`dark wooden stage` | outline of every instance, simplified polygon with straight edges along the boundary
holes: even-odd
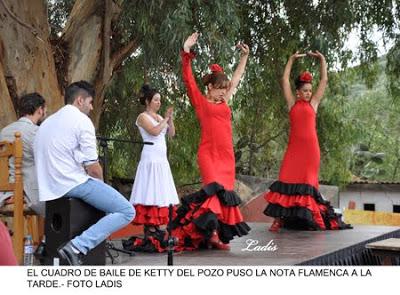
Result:
[[[270,224],[262,223],[249,223],[252,229],[249,235],[232,240],[230,251],[210,250],[202,250],[190,252],[174,253],[174,265],[219,265],[223,266],[236,265],[246,266],[259,265],[364,265],[371,265],[381,263],[365,249],[365,244],[375,241],[393,237],[400,238],[400,227],[382,226],[356,225],[353,230],[331,231],[295,231],[283,230],[279,233],[272,233],[266,230]],[[120,255],[116,259],[116,265],[146,265],[163,266],[167,265],[167,253],[138,253],[133,258],[125,254],[110,251],[115,255]],[[113,240],[114,246],[120,246],[120,240]],[[111,265],[111,260],[107,258],[107,264]],[[273,251],[273,245],[277,245],[277,249]],[[268,250],[266,251],[253,251],[255,250]]]

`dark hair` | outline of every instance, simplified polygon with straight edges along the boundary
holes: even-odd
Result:
[[[33,92],[35,93],[30,93],[25,95],[20,98],[18,102],[18,106],[19,114],[21,117],[27,115],[33,115],[37,109],[38,109],[45,106],[45,100],[39,93]]]
[[[151,88],[150,85],[146,84],[144,84],[141,88],[140,92],[140,96],[139,98],[140,102],[142,105],[146,105],[146,101],[148,103],[150,103],[155,94],[159,93],[155,88]]]
[[[213,72],[210,74],[206,74],[202,79],[203,84],[206,86],[209,84],[213,84],[211,85],[215,88],[228,88],[230,84],[230,81],[226,75],[222,72]]]
[[[77,97],[82,96],[85,98],[90,96],[94,98],[95,96],[95,91],[93,85],[86,81],[82,80],[77,82],[72,83],[66,87],[65,92],[64,99],[65,97],[65,104],[73,104],[75,100]]]
[[[297,90],[301,89],[303,85],[308,84],[312,84],[309,82],[300,81],[297,77],[295,80],[295,89]]]

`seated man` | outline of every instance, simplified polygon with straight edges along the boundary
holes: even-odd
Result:
[[[39,202],[38,186],[34,159],[33,144],[36,133],[38,129],[38,125],[42,122],[46,115],[46,109],[45,100],[39,93],[31,93],[21,97],[18,104],[19,114],[21,116],[19,120],[10,124],[1,130],[0,135],[0,141],[15,141],[15,132],[20,132],[22,136],[23,148],[23,156],[22,171],[25,200],[26,204],[34,211],[38,214],[44,216],[45,214],[45,202]],[[4,193],[0,193],[0,206],[2,206],[4,201],[12,195],[11,191]],[[10,174],[14,177],[14,163],[11,159],[10,164]]]
[[[96,145],[95,128],[88,115],[93,108],[92,104],[95,93],[92,85],[85,81],[79,81],[68,86],[65,91],[65,99],[66,105],[50,117],[40,126],[34,143],[35,161],[38,175],[39,195],[41,201],[55,200],[62,197],[77,198],[108,214],[82,233],[58,248],[58,254],[72,265],[80,265],[82,256],[106,239],[110,234],[131,222],[135,215],[134,207],[117,191],[103,182],[103,176],[102,169],[99,163]]]

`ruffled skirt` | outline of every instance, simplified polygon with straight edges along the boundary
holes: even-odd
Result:
[[[135,218],[132,222],[133,224],[140,225],[146,225],[157,226],[164,225],[168,224],[169,218],[169,207],[147,206],[138,204],[134,206],[135,208],[136,213]],[[176,207],[174,205],[174,212],[176,211]]]
[[[341,214],[335,213],[329,201],[325,200],[316,188],[308,184],[300,184],[286,183],[279,181],[275,181],[270,187],[270,191],[263,196],[269,204],[264,211],[265,215],[277,218],[281,218],[284,222],[284,227],[293,229],[304,230],[324,230],[351,229],[351,225],[345,224],[341,219]]]
[[[205,186],[200,190],[181,199],[181,204],[176,212],[176,216],[171,223],[171,228],[172,236],[176,238],[177,242],[174,248],[175,251],[191,250],[206,247],[208,242],[215,230],[218,234],[219,238],[223,243],[228,243],[236,236],[240,237],[248,234],[250,227],[244,222],[239,207],[241,201],[238,195],[233,191],[225,190],[223,186],[215,182]],[[150,252],[162,252],[166,250],[167,243],[166,240],[167,236],[166,233],[155,233],[152,237],[144,239],[134,237],[124,243],[124,247],[130,250]]]
[[[233,191],[225,190],[223,186],[215,182],[205,186],[199,191],[184,197],[181,201],[181,205],[177,211],[177,217],[173,220],[172,227],[172,233],[174,237],[178,238],[178,244],[175,250],[193,250],[205,246],[214,231],[217,231],[220,240],[224,243],[228,243],[236,236],[240,237],[248,234],[250,227],[244,222],[239,207],[241,201],[238,195]]]

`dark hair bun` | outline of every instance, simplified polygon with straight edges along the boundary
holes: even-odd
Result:
[[[150,85],[146,84],[144,84],[141,88],[141,93],[144,94],[149,92],[150,90],[151,92],[151,88]]]
[[[144,84],[141,88],[140,92],[140,96],[139,98],[140,102],[142,105],[146,105],[146,100],[149,104],[156,93],[158,93],[156,89],[151,88],[149,84]]]

